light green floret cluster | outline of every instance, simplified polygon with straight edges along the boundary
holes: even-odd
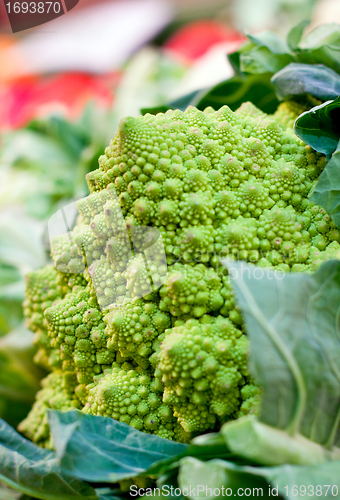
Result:
[[[297,138],[290,127],[295,115],[303,111],[301,103],[285,103],[270,117],[249,103],[245,103],[234,113],[226,105],[217,111],[209,108],[202,112],[191,106],[184,112],[178,110],[122,120],[114,137],[99,160],[99,168],[86,176],[91,194],[78,202],[79,215],[74,230],[51,241],[51,253],[54,267],[32,273],[28,279],[25,312],[39,348],[37,359],[53,371],[38,397],[32,412],[20,427],[32,439],[46,446],[50,444],[45,418],[46,408],[82,407],[84,412],[115,418],[140,430],[184,442],[194,435],[219,427],[224,421],[257,411],[260,399],[260,390],[249,375],[247,365],[248,342],[225,268],[221,264],[221,258],[241,259],[262,267],[288,272],[312,272],[325,260],[340,256],[340,234],[327,213],[307,199],[326,161]],[[52,383],[59,400],[44,395]]]
[[[81,404],[75,394],[76,380],[65,379],[65,374],[59,369],[48,375],[42,382],[42,388],[37,394],[37,399],[31,411],[26,419],[20,423],[18,430],[24,434],[30,439],[41,446],[49,448],[53,447],[47,415],[47,409],[52,409],[64,411],[81,408]]]

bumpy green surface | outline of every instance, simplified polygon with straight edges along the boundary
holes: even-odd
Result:
[[[185,113],[177,110],[158,115],[124,119],[104,155],[99,158],[99,168],[86,177],[92,194],[78,203],[80,218],[72,232],[51,241],[51,253],[56,268],[39,271],[29,277],[25,309],[31,328],[38,332],[39,357],[54,371],[50,378],[63,376],[63,384],[55,383],[56,394],[60,391],[63,410],[78,405],[86,412],[116,418],[146,432],[186,442],[191,436],[220,426],[222,422],[257,410],[260,392],[249,375],[247,368],[248,345],[240,314],[236,307],[227,274],[220,262],[221,257],[246,260],[260,267],[289,272],[312,272],[325,260],[340,255],[339,232],[323,209],[310,203],[308,196],[326,161],[300,141],[289,127],[302,106],[284,102],[274,116],[267,116],[248,102],[235,113],[225,106],[216,112],[209,107],[204,113],[190,106]],[[42,409],[56,404],[43,393],[38,394],[36,406],[21,428],[34,441],[44,443],[40,430],[44,417]]]

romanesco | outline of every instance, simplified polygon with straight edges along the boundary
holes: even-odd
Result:
[[[234,113],[226,105],[217,111],[209,107],[203,112],[191,106],[184,112],[178,110],[122,120],[114,137],[99,160],[99,168],[86,176],[91,194],[78,202],[79,217],[73,231],[51,240],[51,253],[55,267],[35,272],[28,277],[25,310],[30,328],[37,332],[38,358],[53,372],[44,383],[31,414],[21,425],[21,430],[37,443],[50,445],[45,413],[47,407],[65,409],[76,406],[89,413],[112,417],[143,431],[186,442],[195,434],[218,428],[224,421],[257,411],[261,394],[247,370],[248,344],[240,313],[236,307],[227,272],[220,262],[221,257],[246,260],[260,267],[289,272],[313,272],[324,260],[340,256],[340,234],[326,211],[308,201],[308,197],[327,160],[298,139],[289,125],[302,107],[293,103],[283,103],[272,117],[267,115],[250,103],[245,103]]]

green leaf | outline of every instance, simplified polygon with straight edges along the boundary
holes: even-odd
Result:
[[[338,325],[340,310],[340,262],[336,261],[327,262],[313,275],[280,273],[245,265],[241,262],[223,261],[224,265],[228,268],[235,291],[237,301],[245,320],[247,333],[250,340],[250,355],[249,368],[255,379],[263,389],[260,420],[266,424],[285,431],[292,436],[300,434],[331,449],[334,444],[339,425],[340,411],[340,347]]]
[[[255,36],[248,35],[249,42],[240,47],[237,51],[227,56],[237,75],[270,73],[274,74],[285,69],[291,63],[298,63],[310,65],[324,65],[331,72],[323,74],[327,77],[327,87],[335,79],[330,70],[340,73],[340,26],[336,24],[324,25],[318,27],[303,38],[303,32],[308,23],[305,19],[292,29],[287,36],[287,43],[283,42],[277,35],[271,32],[265,32]],[[293,82],[289,93],[282,93],[282,95],[295,95],[298,93],[293,91]],[[320,90],[316,96],[324,97]],[[298,83],[299,79],[297,75],[294,80]],[[300,93],[303,85],[299,84]],[[311,89],[318,90],[313,85]],[[292,74],[290,81],[294,79]],[[331,98],[335,97],[332,92]],[[295,66],[292,70],[298,69]]]
[[[242,72],[252,74],[275,73],[280,70],[293,61],[293,57],[291,55],[278,53],[274,55],[270,49],[264,46],[255,46],[252,50],[240,55],[240,67]]]
[[[192,457],[186,457],[180,460],[180,468],[178,476],[178,483],[185,496],[193,500],[203,498],[206,500],[212,500],[215,498],[221,498],[239,496],[244,496],[237,494],[239,488],[243,489],[242,493],[244,494],[244,490],[250,488],[252,495],[245,495],[249,498],[254,498],[257,496],[261,498],[269,498],[268,491],[268,486],[263,477],[248,473],[241,467],[237,467],[232,463],[220,460],[213,460],[204,463]]]
[[[340,93],[340,75],[328,68],[322,65],[312,65],[297,63],[291,63],[273,76],[271,80],[275,87],[278,98],[283,99],[305,94],[310,94],[322,100],[336,99]]]
[[[289,32],[287,36],[287,44],[290,50],[293,51],[297,50],[302,37],[304,31],[310,22],[309,20],[302,20],[302,21],[292,28]]]
[[[295,57],[296,62],[304,63],[309,64],[321,64],[333,70],[338,73],[340,73],[340,52],[339,47],[332,47],[327,45],[317,50],[300,51]]]
[[[240,107],[243,102],[249,101],[266,113],[274,113],[279,103],[276,97],[274,87],[270,81],[270,75],[266,74],[264,75],[251,75],[244,78],[240,77],[234,77],[220,83],[201,96],[199,100],[195,104],[199,109],[203,110],[207,107],[211,105],[214,109],[218,109],[224,105],[228,105],[233,111]]]
[[[123,479],[137,476],[145,472],[153,463],[165,460],[182,453],[187,449],[186,445],[164,439],[154,435],[150,435],[139,431],[126,424],[107,417],[102,417],[85,414],[75,410],[67,412],[49,411],[49,421],[54,444],[58,458],[61,460],[62,466],[76,476],[90,482],[99,482],[112,483]]]
[[[337,150],[332,156],[330,160],[326,165],[318,180],[318,181],[310,198],[310,201],[323,207],[331,216],[337,227],[340,227],[340,181],[339,177],[340,169],[340,150]]]
[[[159,107],[142,109],[143,115],[147,112],[153,114],[160,112],[165,112],[169,109],[179,109],[183,111],[190,105],[202,110],[210,106],[217,110],[224,105],[228,105],[233,111],[240,107],[243,102],[250,101],[260,109],[267,113],[274,113],[278,106],[279,102],[276,96],[274,87],[270,80],[270,74],[263,74],[261,75],[249,75],[245,77],[233,77],[218,84],[208,90],[202,89],[191,93],[164,106]]]
[[[237,51],[227,56],[229,61],[239,76],[242,73],[254,74],[273,73],[278,71],[288,64],[293,61],[293,58],[286,43],[279,38],[276,34],[269,31],[265,31],[255,36],[248,35],[249,42],[240,47]]]
[[[269,31],[263,31],[255,36],[247,35],[250,41],[255,45],[261,47],[265,47],[274,54],[288,54],[289,50],[288,46],[276,33]]]
[[[305,112],[300,115],[295,122],[294,126],[294,130],[297,136],[303,141],[317,151],[326,155],[328,159],[336,149],[340,138],[340,96],[338,98],[332,101],[328,101]]]
[[[224,436],[227,446],[234,454],[254,463],[262,465],[279,465],[287,463],[292,464],[309,464],[313,465],[330,460],[340,460],[340,449],[335,448],[331,451],[299,434],[291,436],[285,431],[267,425],[261,422],[252,416],[247,416],[224,424],[220,432]]]
[[[39,448],[35,445],[21,436],[11,427],[7,423],[0,419],[0,481],[17,490],[34,497],[44,500],[97,500],[97,496],[94,489],[81,481],[62,471],[56,458],[54,452]]]
[[[336,23],[330,23],[324,24],[318,26],[304,37],[302,41],[299,46],[300,49],[308,50],[317,49],[321,48],[325,46],[340,47],[340,25]]]
[[[262,474],[273,487],[278,487],[278,492],[285,496],[289,500],[302,500],[308,497],[313,498],[317,498],[321,496],[324,498],[340,499],[340,461],[335,462],[328,462],[312,466],[296,466],[287,464],[281,467],[265,468],[261,468],[258,472]]]
[[[192,458],[183,458],[181,462],[179,477],[179,483],[182,488],[193,488],[201,485],[212,490],[225,488],[223,498],[227,496],[246,496],[250,498],[277,498],[281,495],[288,500],[311,498],[340,498],[340,462],[328,462],[314,466],[285,465],[276,467],[263,467],[241,466],[222,460],[214,460],[204,463]],[[210,495],[209,489],[207,497],[204,490],[200,496],[194,495],[189,495],[190,499],[204,498],[208,500],[219,497],[215,495]],[[232,489],[226,492],[226,488]]]

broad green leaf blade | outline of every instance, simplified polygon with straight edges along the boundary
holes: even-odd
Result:
[[[340,175],[339,177],[340,169],[340,150],[337,150],[327,164],[319,178],[310,199],[314,203],[324,208],[330,215],[337,226],[340,227]]]
[[[269,31],[265,31],[255,36],[248,35],[249,42],[243,45],[239,50],[234,53],[229,55],[229,59],[237,74],[243,73],[254,74],[274,73],[278,71],[288,64],[293,61],[293,58],[286,43],[275,34]]]
[[[0,481],[11,487],[28,495],[44,500],[97,500],[97,496],[93,488],[72,476],[62,471],[56,458],[54,452],[39,448],[31,442],[25,439],[4,421],[0,419]]]
[[[282,53],[273,54],[271,50],[264,46],[255,46],[253,49],[240,55],[240,67],[243,72],[251,74],[275,73],[283,68],[293,61],[293,57],[288,54],[280,54]]]
[[[249,498],[269,498],[268,492],[269,488],[264,478],[259,475],[249,473],[241,467],[238,467],[231,463],[217,459],[206,462],[202,462],[192,457],[186,457],[180,460],[180,468],[178,476],[178,483],[184,495],[193,500],[203,499],[208,500],[219,498],[244,496],[247,488],[246,496]]]
[[[254,36],[248,35],[249,40],[255,45],[262,47],[266,47],[271,53],[276,54],[289,54],[289,49],[287,43],[280,38],[276,33],[269,31],[264,31]]]
[[[302,37],[304,31],[310,22],[309,20],[302,20],[302,21],[292,28],[289,32],[287,36],[287,44],[290,50],[293,51],[297,50]]]
[[[313,498],[319,498],[322,494],[322,498],[336,499],[340,499],[340,461],[335,462],[328,462],[312,466],[303,466],[285,465],[280,467],[266,468],[260,469],[260,471],[271,485],[278,488],[278,492],[285,496],[289,500],[305,500],[306,497]]]
[[[281,99],[307,94],[311,94],[319,99],[324,100],[336,99],[340,94],[340,75],[328,68],[322,65],[312,65],[295,63],[291,63],[276,73],[271,80],[276,89],[277,96]]]
[[[317,26],[316,28],[306,35],[298,47],[305,50],[313,50],[321,48],[325,46],[340,47],[340,25],[336,23],[330,23]]]
[[[286,465],[275,467],[263,467],[241,466],[222,460],[213,460],[204,463],[192,458],[183,458],[181,462],[181,466],[179,474],[179,483],[181,487],[188,487],[190,492],[190,482],[192,487],[199,485],[212,489],[225,487],[223,498],[227,496],[248,496],[248,498],[276,498],[280,495],[289,500],[321,497],[340,499],[340,462],[328,462],[313,466]],[[200,498],[211,499],[217,496],[206,496],[204,490],[200,496],[194,495],[188,496],[193,500]],[[232,489],[226,493],[228,487]],[[246,491],[246,487],[251,489]]]
[[[339,325],[340,303],[340,262],[332,261],[325,263],[314,275],[279,273],[246,265],[242,262],[224,261],[224,265],[228,268],[238,303],[245,321],[251,346],[249,368],[255,379],[263,389],[262,405],[260,418],[263,422],[276,428],[285,430],[292,435],[299,433],[316,442],[330,448],[333,444],[339,424],[340,406],[340,336]]]
[[[331,24],[324,24],[317,27],[303,38],[299,45],[299,50],[296,54],[296,61],[312,64],[323,64],[339,73],[340,71],[340,28],[339,24],[333,23]]]
[[[331,451],[299,434],[292,436],[281,430],[264,424],[252,416],[247,416],[224,424],[221,431],[228,447],[234,454],[254,463],[262,465],[282,465],[287,463],[304,465],[309,464],[313,465],[324,462],[328,460],[340,460],[340,449],[334,447]]]
[[[326,165],[318,180],[310,199],[314,203],[323,207],[331,216],[337,227],[340,227],[340,150],[337,150],[332,156],[330,160]]]
[[[145,472],[153,464],[162,460],[167,460],[182,453],[187,449],[187,445],[182,444],[138,431],[130,426],[107,417],[94,416],[76,411],[65,412],[49,411],[49,422],[57,455],[61,460],[62,466],[76,476],[90,482],[112,483],[123,479],[137,476]]]
[[[194,104],[203,111],[208,105],[217,110],[224,105],[228,105],[234,111],[240,107],[243,102],[249,101],[266,113],[274,113],[279,103],[276,96],[274,87],[271,83],[269,74],[261,75],[250,75],[244,78],[240,77],[233,77],[225,81],[220,83],[201,96],[199,101]]]
[[[318,152],[326,155],[328,160],[337,147],[340,137],[340,96],[338,98],[332,101],[328,101],[305,112],[300,115],[295,122],[294,127],[294,131],[299,138]]]

